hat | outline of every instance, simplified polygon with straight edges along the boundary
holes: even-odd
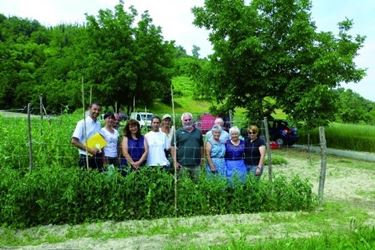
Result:
[[[162,118],[162,120],[167,119],[167,118],[171,119],[171,115],[167,114],[164,114]]]
[[[109,118],[107,117],[115,118],[114,113],[112,112],[108,112],[104,114],[104,119]]]

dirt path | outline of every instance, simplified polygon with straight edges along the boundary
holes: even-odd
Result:
[[[134,221],[93,223],[88,225],[65,226],[48,226],[35,229],[28,229],[19,233],[45,239],[41,242],[51,242],[47,237],[62,236],[58,243],[44,243],[33,246],[24,246],[16,249],[154,249],[173,248],[190,244],[206,246],[217,243],[230,242],[234,239],[245,238],[249,243],[261,239],[275,238],[292,237],[307,237],[320,234],[322,228],[339,228],[346,227],[353,219],[357,220],[356,215],[349,212],[358,208],[361,214],[358,218],[367,218],[362,222],[368,225],[375,226],[375,167],[369,163],[337,157],[329,157],[324,197],[326,203],[344,202],[348,204],[348,216],[344,215],[344,221],[335,220],[335,213],[345,213],[347,209],[333,208],[334,214],[328,209],[319,210],[311,212],[287,212],[208,216],[200,216],[188,218],[172,218],[147,221]],[[290,175],[298,175],[309,179],[313,185],[313,191],[317,193],[320,166],[319,157],[315,154],[310,162],[305,153],[292,150],[285,150],[278,152],[288,160],[288,164],[281,166],[274,166],[274,172]],[[83,236],[76,239],[68,239],[72,232],[81,232],[86,230],[93,233],[94,237]],[[160,233],[161,227],[166,233]]]

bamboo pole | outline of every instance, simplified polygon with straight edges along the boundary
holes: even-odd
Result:
[[[322,205],[323,201],[324,186],[325,182],[326,172],[327,161],[326,163],[327,157],[327,148],[326,144],[325,131],[323,126],[320,126],[319,129],[320,144],[321,150],[321,165],[319,183],[318,195],[319,199],[319,204]]]
[[[32,145],[32,140],[31,123],[31,103],[28,103],[27,110],[28,116],[28,129],[29,147],[29,171],[31,171],[33,167],[33,162]]]
[[[172,152],[173,156],[174,174],[174,191],[175,195],[174,199],[175,213],[176,217],[178,215],[177,196],[178,195],[177,190],[177,163],[176,150],[177,152],[176,143],[176,129],[174,129],[173,132],[173,145],[174,149]],[[174,101],[173,86],[171,83],[171,94],[172,110],[173,124],[175,127],[175,112]]]
[[[268,122],[267,117],[264,117],[263,123],[264,125],[266,141],[267,156],[268,160],[268,167],[269,181],[272,181],[272,158],[270,144],[270,139],[268,126]]]
[[[84,128],[84,133],[86,140],[87,138],[87,134],[86,123],[85,100],[84,89],[84,85],[83,76],[81,79],[81,83],[82,99],[83,114]],[[89,167],[88,151],[86,146],[86,168],[88,171]],[[90,93],[90,97],[91,99],[91,95]]]
[[[92,102],[92,86],[90,86],[89,100],[90,105]],[[83,82],[83,77],[82,80]]]

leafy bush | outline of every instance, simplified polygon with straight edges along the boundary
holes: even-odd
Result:
[[[165,217],[218,214],[310,209],[315,206],[315,198],[308,182],[297,177],[289,180],[281,176],[275,176],[272,182],[250,178],[243,184],[236,182],[230,186],[223,179],[207,178],[203,174],[198,184],[185,177],[181,177],[177,183],[177,212],[175,208],[174,181],[173,176],[166,172],[158,169],[145,168],[139,171],[131,173],[124,177],[115,172],[99,173],[95,171],[85,171],[74,168],[69,168],[53,165],[34,169],[30,172],[23,174],[11,167],[3,167],[0,172],[0,224],[11,225],[18,227],[32,226],[43,224],[59,224],[66,223],[75,224],[87,221],[106,220],[147,219]]]

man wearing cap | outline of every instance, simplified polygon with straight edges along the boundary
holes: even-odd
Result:
[[[110,165],[116,166],[117,167],[119,166],[118,153],[118,144],[119,132],[115,129],[116,119],[115,114],[111,112],[108,112],[104,115],[105,125],[100,131],[100,134],[103,136],[107,143],[107,144],[104,148],[104,163]]]
[[[79,159],[79,165],[82,169],[86,167],[86,157],[88,157],[88,167],[102,171],[103,169],[103,164],[101,150],[97,148],[91,148],[86,146],[85,144],[88,139],[95,134],[100,131],[101,127],[100,123],[97,119],[99,115],[100,111],[100,105],[96,103],[93,103],[89,105],[88,116],[78,122],[72,136],[71,142],[74,146],[78,148],[80,158]]]
[[[169,145],[171,145],[172,138],[175,131],[175,127],[172,124],[172,122],[171,115],[167,114],[164,114],[162,118],[161,127],[160,126],[160,131],[165,133],[168,139]]]
[[[164,168],[164,169],[168,168],[170,164],[168,159],[167,159],[165,151],[169,151],[170,147],[167,136],[159,130],[161,121],[159,116],[154,116],[151,121],[151,131],[146,134],[145,136],[148,146],[147,165],[153,167],[159,166]]]

